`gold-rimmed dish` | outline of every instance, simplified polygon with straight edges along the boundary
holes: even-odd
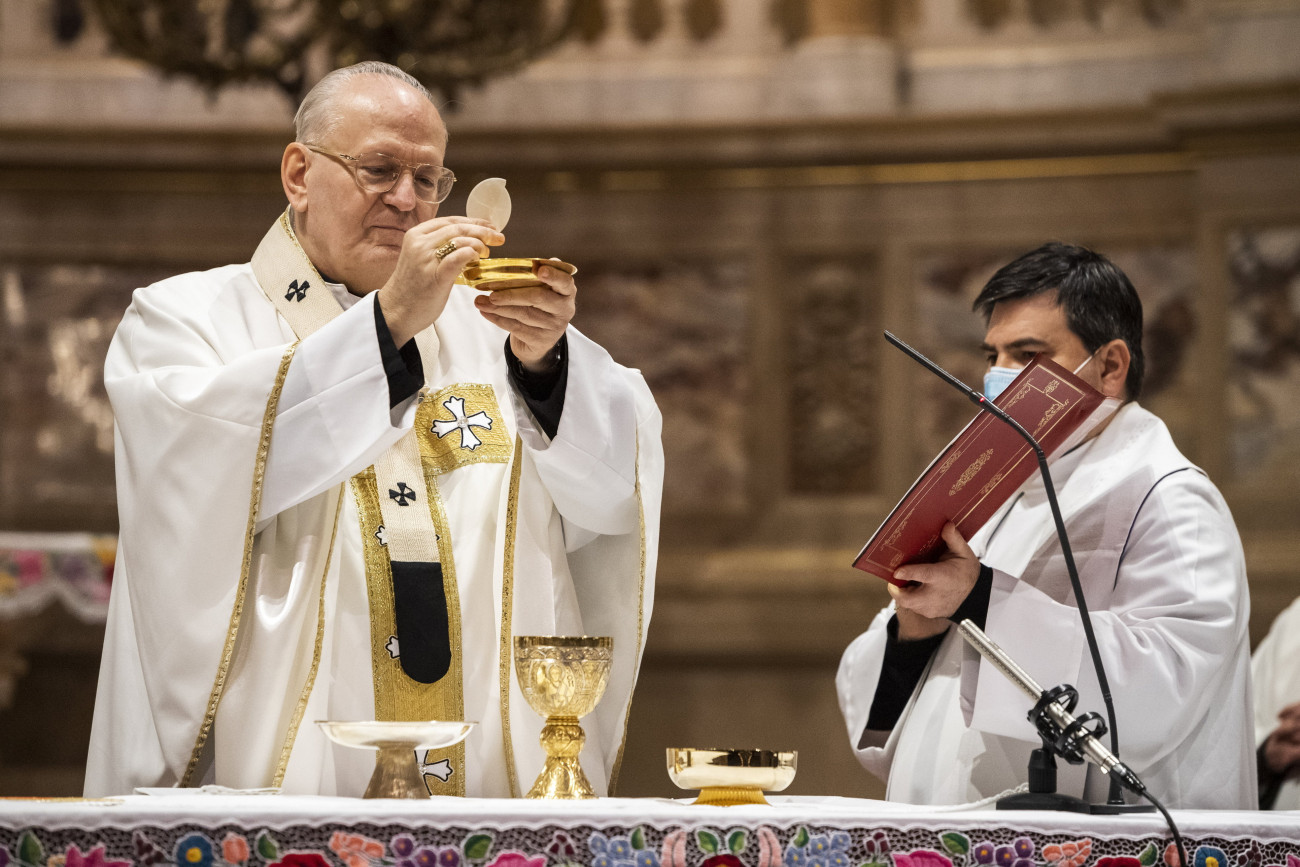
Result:
[[[694,803],[724,806],[767,803],[763,793],[783,791],[794,780],[797,763],[797,752],[746,749],[667,748],[667,767],[670,778],[679,788],[699,790],[700,794]]]
[[[497,291],[546,285],[536,276],[537,269],[544,266],[551,267],[571,275],[577,273],[577,267],[569,263],[556,259],[532,258],[484,258],[468,266],[462,274],[462,279],[473,288],[483,291]]]

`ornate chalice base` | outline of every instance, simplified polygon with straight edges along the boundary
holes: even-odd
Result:
[[[768,804],[763,793],[783,791],[795,777],[797,752],[791,751],[777,752],[764,750],[736,749],[667,748],[667,765],[669,776],[679,788],[700,790],[695,804],[730,806],[745,804]]]
[[[537,799],[582,799],[597,797],[577,760],[586,738],[578,720],[593,710],[605,690],[612,661],[612,637],[518,636],[514,640],[516,672],[521,690],[530,706],[547,720],[539,740],[547,755],[542,771],[526,797]]]
[[[536,277],[536,269],[541,266],[547,266],[573,274],[577,271],[576,266],[556,259],[528,258],[484,258],[468,266],[462,274],[462,279],[472,287],[484,291],[490,291],[541,286],[545,284]]]
[[[463,740],[475,724],[471,722],[423,721],[316,721],[332,741],[347,746],[377,750],[376,767],[363,798],[429,798],[429,792],[422,775],[416,751],[448,747]]]

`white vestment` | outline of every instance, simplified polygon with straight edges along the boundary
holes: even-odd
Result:
[[[1252,658],[1252,670],[1255,694],[1255,744],[1260,746],[1278,724],[1278,714],[1286,707],[1300,701],[1300,598],[1296,598],[1274,621],[1265,637],[1257,647]],[[1276,810],[1300,810],[1300,776],[1293,775],[1282,783],[1272,808]]]
[[[1186,808],[1254,808],[1257,798],[1250,725],[1249,604],[1242,547],[1228,508],[1213,484],[1178,452],[1161,420],[1132,402],[1122,407],[1101,434],[1054,461],[1051,470],[1115,705],[1121,757],[1166,806]],[[1031,703],[950,627],[893,729],[858,750],[877,686],[892,608],[885,608],[844,653],[837,677],[839,700],[859,762],[886,781],[889,800],[948,805],[992,796],[1026,782],[1029,755],[1041,743],[1027,716]],[[985,632],[1045,689],[1061,684],[1075,684],[1081,697],[1076,711],[1106,714],[1041,480],[1036,474],[970,541],[972,549],[994,573]],[[1057,791],[1104,803],[1109,780],[1094,767],[1061,763]]]
[[[377,336],[373,294],[359,300],[315,276],[263,291],[249,263],[176,277],[137,291],[110,347],[104,376],[116,417],[116,467],[121,531],[86,778],[87,795],[123,794],[138,786],[217,784],[242,788],[280,786],[285,792],[360,795],[374,767],[374,753],[330,744],[314,721],[429,718],[420,685],[395,675],[391,579],[375,505],[399,494],[374,478],[400,438],[414,429],[435,452],[420,457],[430,487],[424,520],[436,523],[458,667],[445,718],[475,721],[448,785],[472,796],[518,796],[529,788],[545,760],[537,740],[543,721],[525,702],[513,672],[512,635],[613,635],[613,668],[604,699],[582,723],[588,737],[580,763],[602,795],[615,774],[651,611],[662,480],[661,418],[643,379],[570,327],[567,384],[558,432],[548,439],[509,381],[504,351],[506,333],[485,321],[472,304],[475,290],[457,284],[439,321],[417,337],[425,376],[423,393],[392,408]],[[291,301],[299,285],[334,295],[331,319],[297,342],[295,331],[267,297],[278,291]],[[254,468],[264,466],[259,509],[251,511]],[[446,419],[442,433],[431,433],[425,414]]]

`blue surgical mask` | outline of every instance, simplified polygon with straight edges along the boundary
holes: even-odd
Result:
[[[988,400],[993,401],[1004,391],[1024,368],[1014,368],[991,366],[984,376],[984,395]],[[1074,369],[1073,374],[1078,375],[1082,370],[1095,356],[1095,351]]]
[[[1013,368],[993,366],[984,374],[983,387],[984,396],[989,400],[994,401],[1019,374],[1023,368]]]

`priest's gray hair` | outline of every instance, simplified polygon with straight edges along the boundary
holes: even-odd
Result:
[[[383,75],[397,80],[409,86],[425,97],[437,109],[436,104],[428,89],[410,74],[391,64],[380,61],[363,61],[356,64],[331,71],[320,79],[303,99],[294,117],[295,142],[318,144],[327,139],[342,120],[337,107],[337,97],[355,77],[366,75]],[[441,144],[445,146],[448,133],[443,125]]]

